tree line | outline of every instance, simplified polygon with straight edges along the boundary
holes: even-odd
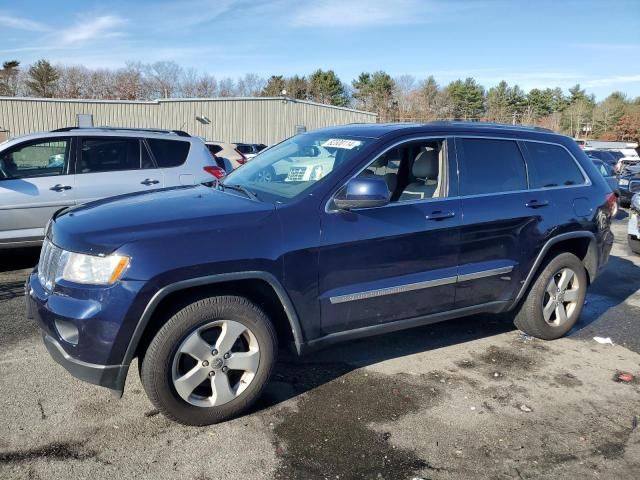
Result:
[[[530,89],[527,93],[517,85],[509,85],[505,80],[487,90],[471,77],[440,85],[433,76],[420,80],[410,75],[392,76],[383,71],[362,73],[350,83],[343,82],[333,70],[317,70],[308,75],[274,75],[265,79],[251,72],[239,78],[224,77],[220,78],[192,69],[184,69],[174,61],[162,61],[149,64],[130,62],[120,69],[91,69],[81,66],[54,65],[43,59],[23,68],[18,60],[5,61],[0,72],[0,96],[15,96],[76,99],[81,98],[120,100],[148,100],[160,98],[197,98],[263,96],[281,96],[338,106],[345,106],[378,113],[380,121],[424,121],[454,119],[544,126],[574,136],[606,139],[635,140],[640,139],[640,97],[631,99],[621,92],[613,92],[599,103],[578,84],[564,92],[561,88]]]

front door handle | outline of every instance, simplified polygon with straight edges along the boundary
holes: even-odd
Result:
[[[57,184],[56,185],[50,188],[50,190],[58,192],[67,191],[65,190],[69,190],[73,187],[67,185]]]
[[[157,184],[160,182],[157,180],[148,178],[139,183],[149,186],[152,185]]]
[[[535,209],[538,208],[544,207],[549,205],[549,201],[547,200],[535,200],[535,199],[530,201],[525,204],[526,207]]]
[[[424,217],[428,220],[432,220],[436,221],[443,220],[449,218],[451,218],[455,216],[455,212],[451,211],[438,211],[440,210],[432,212]]]

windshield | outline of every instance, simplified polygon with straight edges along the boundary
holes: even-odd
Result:
[[[337,137],[327,133],[318,134],[310,133],[295,136],[262,152],[252,160],[227,176],[223,183],[225,185],[239,185],[256,194],[261,199],[265,197],[278,201],[285,201],[297,197],[319,182],[331,177],[336,168],[341,164],[348,161],[366,146],[373,139],[341,136]]]
[[[624,157],[625,156],[622,152],[616,151],[609,151],[608,153],[614,157],[617,160]]]

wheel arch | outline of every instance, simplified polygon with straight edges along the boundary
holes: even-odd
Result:
[[[297,354],[301,353],[304,343],[304,339],[297,314],[288,295],[278,280],[271,273],[259,271],[228,273],[188,279],[167,285],[156,292],[145,308],[132,335],[124,357],[123,364],[129,365],[133,359],[139,352],[140,348],[148,338],[148,332],[156,326],[156,332],[162,324],[154,321],[162,322],[163,318],[157,319],[162,311],[159,307],[173,298],[178,300],[179,304],[184,305],[187,299],[201,298],[207,293],[245,295],[254,300],[261,299],[267,304],[267,310],[278,308],[285,318],[276,318],[274,322],[278,334],[283,333],[289,336],[293,341]],[[259,293],[257,287],[259,283],[270,290]],[[282,331],[286,326],[286,332]],[[272,304],[277,301],[277,305]]]
[[[592,232],[586,231],[577,231],[575,232],[569,232],[557,235],[548,240],[538,254],[534,263],[518,293],[511,307],[518,304],[530,287],[547,259],[555,256],[560,253],[565,252],[572,253],[578,257],[582,262],[586,271],[589,284],[596,278],[598,271],[599,257],[596,238]]]

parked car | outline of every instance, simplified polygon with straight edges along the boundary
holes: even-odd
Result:
[[[588,284],[595,280],[607,262],[614,237],[609,228],[616,197],[595,167],[573,140],[544,129],[476,123],[437,122],[424,125],[396,124],[348,125],[297,135],[265,151],[212,188],[192,186],[104,200],[58,212],[48,226],[39,264],[29,277],[27,287],[28,315],[38,321],[49,354],[75,376],[122,394],[130,364],[137,356],[143,385],[152,403],[169,418],[191,426],[215,423],[243,413],[262,395],[276,361],[278,344],[291,345],[298,354],[337,342],[477,314],[511,312],[518,329],[546,341],[563,336],[574,326],[582,310]],[[322,173],[298,178],[275,176],[268,182],[259,172],[284,162],[290,172],[298,166],[309,168],[309,154],[317,152],[322,159]]]
[[[267,145],[263,144],[240,143],[236,143],[236,150],[240,153],[246,158],[250,160],[263,150],[267,148]]]
[[[620,205],[625,208],[630,207],[632,198],[634,194],[640,192],[640,172],[626,171],[618,178],[618,188]]]
[[[148,191],[166,187],[210,182],[221,174],[201,140],[179,131],[105,128],[63,128],[53,131],[29,135],[13,139],[0,146],[0,249],[41,244],[45,225],[54,212],[61,208],[88,202],[106,197],[140,191]]]
[[[613,167],[615,167],[618,160],[617,156],[610,152],[605,150],[601,150],[589,149],[585,148],[584,151],[587,156],[595,160],[599,160],[604,162]]]
[[[613,192],[616,196],[616,201],[615,210],[612,214],[612,216],[616,217],[619,207],[619,195],[618,178],[615,173],[614,169],[608,164],[600,160],[593,159],[592,161],[597,168],[600,173],[607,182]]]
[[[640,214],[640,194],[635,194],[632,198],[631,205],[631,209],[629,217],[628,230],[628,243],[631,250],[636,254],[640,254],[640,231],[638,218]]]
[[[615,166],[615,170],[617,174],[621,175],[625,175],[636,170],[640,169],[640,161],[634,158],[624,157],[619,159]]]
[[[267,146],[263,144],[231,143],[215,141],[206,143],[210,146],[210,149],[215,149],[219,150],[215,154],[229,160],[233,168],[233,170],[246,163],[254,157]]]
[[[205,142],[206,146],[213,158],[216,163],[220,168],[224,170],[225,174],[231,173],[234,169],[233,165],[229,159],[222,156],[220,152],[222,151],[222,146],[208,142]],[[221,179],[225,176],[223,175],[217,178]]]

